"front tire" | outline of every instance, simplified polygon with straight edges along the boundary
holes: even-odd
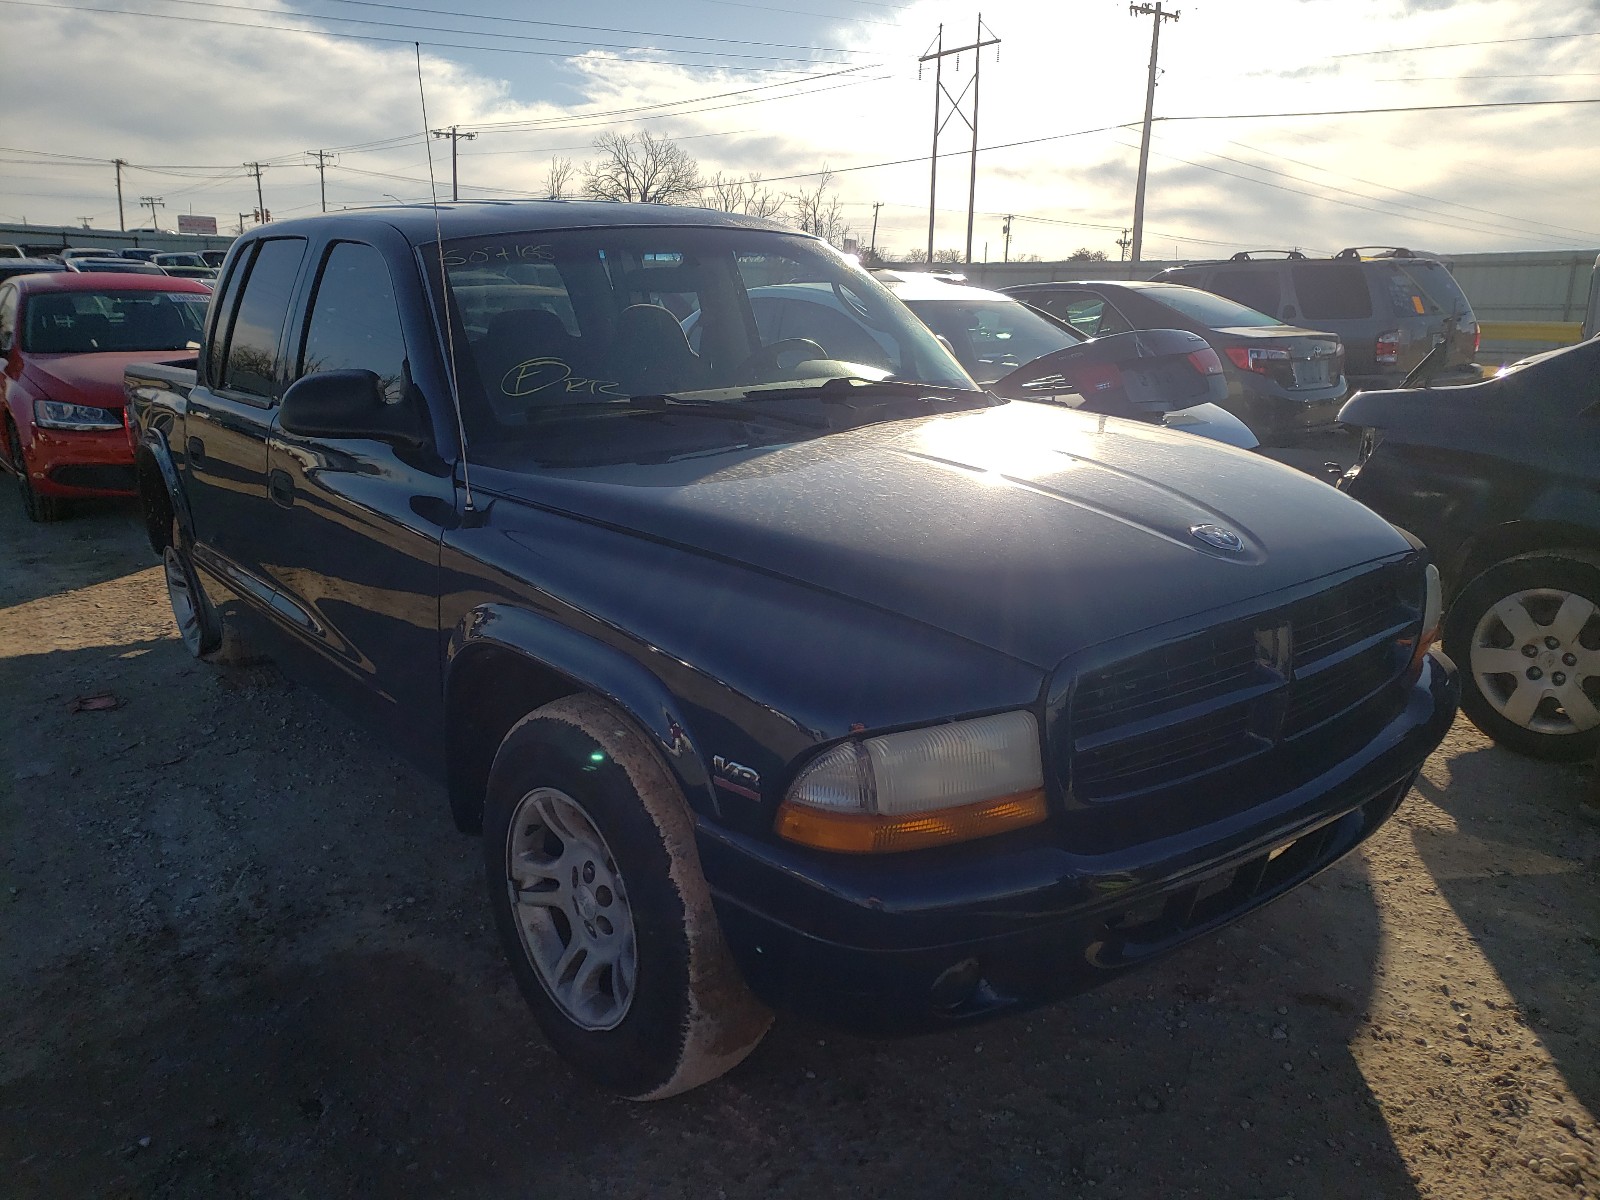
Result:
[[[749,992],[726,948],[699,865],[691,814],[671,776],[643,736],[611,708],[593,697],[573,696],[537,709],[512,728],[496,755],[488,783],[483,844],[491,908],[516,980],[551,1045],[574,1069],[609,1090],[638,1101],[666,1098],[712,1080],[738,1064],[759,1043],[772,1016]]]
[[[6,427],[8,460],[17,476],[20,500],[25,514],[29,520],[35,523],[50,523],[62,519],[66,514],[66,502],[59,498],[40,495],[32,485],[19,433],[14,423],[8,417]]]
[[[217,666],[245,666],[261,661],[262,655],[233,629],[211,605],[203,592],[191,558],[184,546],[180,527],[174,522],[168,542],[162,553],[164,575],[171,609],[184,647],[191,656]]]
[[[1460,669],[1463,711],[1482,732],[1507,748],[1535,758],[1564,761],[1594,757],[1600,748],[1600,562],[1578,550],[1522,555],[1493,565],[1466,585],[1453,603],[1444,625],[1444,648]]]

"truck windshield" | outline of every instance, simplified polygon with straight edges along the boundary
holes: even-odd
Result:
[[[200,338],[210,294],[193,292],[130,291],[126,292],[42,292],[28,297],[22,349],[38,354],[60,354],[181,349]]]
[[[975,403],[990,403],[944,345],[871,276],[822,241],[764,230],[705,227],[626,227],[532,232],[448,241],[442,251],[456,333],[462,414],[480,450],[497,441],[557,438],[577,421],[610,415],[640,397],[692,398],[703,417],[712,405],[728,405],[730,416],[776,411],[760,401],[835,379],[906,382],[971,394]],[[423,261],[434,267],[438,250],[426,247]]]

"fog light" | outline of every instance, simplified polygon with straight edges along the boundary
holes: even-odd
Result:
[[[961,961],[948,968],[937,977],[930,991],[930,998],[935,1007],[954,1010],[970,998],[980,982],[980,965],[976,959],[969,958]]]

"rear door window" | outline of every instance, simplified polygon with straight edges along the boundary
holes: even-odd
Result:
[[[308,321],[298,374],[347,369],[371,370],[379,376],[388,404],[404,400],[408,373],[406,349],[390,273],[381,253],[370,245],[341,241],[330,248],[318,280]]]
[[[1471,312],[1470,303],[1459,285],[1442,264],[1430,261],[1396,261],[1386,264],[1390,293],[1396,304],[1396,311],[1403,315],[1466,314]]]
[[[1279,312],[1281,303],[1281,288],[1277,273],[1273,270],[1224,269],[1216,272],[1207,290],[1229,298],[1259,312],[1275,315]]]
[[[1360,319],[1372,316],[1373,312],[1366,271],[1362,264],[1354,262],[1297,262],[1290,265],[1291,278],[1299,304],[1298,319],[1311,321]]]
[[[271,401],[276,395],[278,349],[306,246],[304,238],[280,238],[264,241],[257,252],[244,283],[229,339],[220,387]]]

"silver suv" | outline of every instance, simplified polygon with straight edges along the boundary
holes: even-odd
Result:
[[[1467,297],[1443,264],[1424,254],[1397,247],[1352,247],[1329,258],[1313,258],[1299,251],[1248,251],[1226,260],[1188,264],[1165,269],[1154,279],[1205,289],[1292,323],[1305,324],[1340,335],[1346,350],[1346,374],[1353,390],[1396,387],[1448,329],[1451,345],[1446,371],[1475,379],[1470,367],[1478,345],[1478,323]]]

